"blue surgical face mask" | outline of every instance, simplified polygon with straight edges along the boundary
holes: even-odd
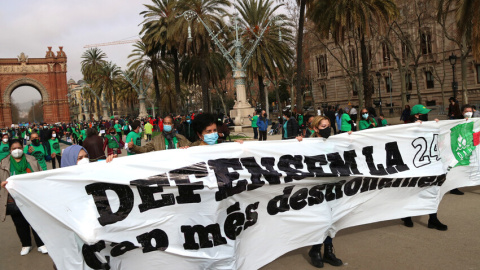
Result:
[[[172,126],[170,125],[165,125],[164,123],[163,128],[163,130],[166,132],[171,132],[172,130]]]
[[[367,113],[363,114],[362,113],[362,117],[365,119],[367,119],[369,116],[369,114]]]
[[[209,145],[212,145],[216,143],[218,139],[218,134],[217,132],[213,132],[215,133],[205,134],[204,137],[203,141]]]

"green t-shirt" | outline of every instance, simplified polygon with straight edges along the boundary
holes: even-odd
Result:
[[[133,139],[134,144],[138,146],[141,146],[141,139],[140,135],[133,131],[129,133],[128,134],[126,138],[125,143],[128,144]],[[129,155],[134,155],[135,153],[131,151],[130,151],[126,154]]]
[[[251,124],[252,127],[256,128],[258,127],[257,125],[258,115],[256,115],[252,117],[251,120],[252,123]]]
[[[111,149],[115,149],[121,147],[119,146],[120,138],[118,134],[117,134],[114,136],[110,135],[106,135],[106,139],[108,140],[108,147]]]
[[[81,140],[87,139],[86,138],[86,130],[84,129],[80,131],[80,135],[82,136]]]
[[[115,124],[114,127],[117,133],[120,133],[122,129],[122,126],[119,124]]]
[[[58,139],[53,139],[55,140],[49,139],[50,149],[51,147],[51,153],[56,153],[54,154],[60,155],[61,151],[60,152],[60,147]]]
[[[386,119],[384,119],[381,121],[382,125],[383,126],[387,126],[388,124]]]
[[[38,162],[42,170],[47,170],[47,167],[45,159],[46,152],[44,147],[41,144],[38,146],[31,145],[26,145],[24,148],[24,153],[28,153],[28,150],[29,146],[31,146],[34,150],[30,155],[34,156]]]
[[[346,132],[351,131],[351,124],[347,122],[352,120],[351,119],[350,117],[347,113],[343,113],[341,117],[341,130],[342,132]]]
[[[367,128],[373,123],[375,123],[375,128],[377,125],[376,121],[373,117],[372,119],[372,122],[368,121],[364,119],[360,120],[359,123],[359,130],[369,129]]]
[[[0,160],[1,160],[10,154],[9,145],[7,142],[6,144],[2,141],[1,140],[0,147]]]

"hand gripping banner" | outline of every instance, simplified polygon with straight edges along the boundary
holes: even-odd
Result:
[[[443,195],[452,188],[479,185],[479,119],[418,123],[378,128],[321,139],[234,143],[161,151],[115,159],[110,163],[95,163],[11,177],[7,187],[22,212],[44,241],[58,269],[257,269],[289,251],[305,246],[321,243],[326,236],[334,236],[339,230],[358,225],[436,212]]]

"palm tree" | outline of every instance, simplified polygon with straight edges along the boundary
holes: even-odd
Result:
[[[193,38],[191,44],[187,44],[186,47],[190,53],[199,57],[200,61],[195,61],[199,66],[199,74],[195,77],[200,78],[200,83],[202,90],[202,106],[204,112],[210,112],[209,90],[210,80],[217,76],[211,72],[214,70],[209,70],[207,65],[201,63],[209,63],[210,50],[215,51],[215,48],[207,30],[205,28],[198,20],[191,21]],[[230,1],[226,0],[180,0],[178,4],[179,13],[189,10],[195,11],[202,20],[214,31],[218,31],[224,28],[225,23],[224,23],[223,18],[227,13],[226,8],[230,6]]]
[[[288,45],[293,40],[292,33],[288,26],[290,26],[285,16],[280,15],[278,22],[284,22],[281,24],[271,24],[263,36],[250,61],[247,67],[248,78],[253,78],[254,74],[257,76],[259,87],[260,101],[263,105],[266,102],[263,82],[265,77],[268,77],[277,80],[277,69],[284,75],[289,63],[293,58],[293,52]],[[274,12],[283,5],[272,6],[272,2],[265,0],[241,0],[237,6],[244,25],[247,31],[244,36],[246,48],[248,51],[259,34],[266,26],[269,20],[274,17]],[[279,31],[281,31],[283,40],[279,40]]]
[[[159,109],[161,106],[161,96],[159,83],[158,76],[160,70],[165,68],[165,64],[161,59],[159,52],[150,51],[147,46],[143,41],[138,41],[134,45],[134,49],[128,58],[134,58],[128,64],[129,68],[135,71],[137,77],[143,77],[151,70],[153,78],[153,82],[155,91],[156,99],[156,103]]]
[[[173,64],[175,84],[175,92],[178,98],[181,96],[181,87],[179,61],[179,45],[186,42],[186,24],[182,18],[176,18],[177,14],[177,0],[152,0],[153,5],[144,5],[148,9],[140,13],[144,18],[143,27],[140,34],[143,34],[142,40],[144,41],[149,52],[156,53],[160,52],[162,59],[167,55],[171,55],[173,59]]]
[[[386,27],[388,22],[398,16],[399,12],[394,0],[339,0],[335,1],[327,0],[318,0],[313,2],[311,7],[306,14],[315,24],[316,29],[327,39],[331,33],[337,45],[344,41],[347,34],[352,31],[357,31],[360,38],[360,44],[362,64],[362,74],[365,105],[369,107],[372,106],[372,96],[374,92],[373,82],[370,78],[369,73],[369,61],[366,43],[366,39],[374,34],[370,30],[372,25],[378,25],[381,32]]]
[[[81,71],[84,77],[84,80],[88,83],[92,83],[95,77],[95,72],[99,69],[106,63],[105,58],[107,58],[107,56],[101,49],[95,48],[91,48],[86,51],[82,54]]]
[[[449,11],[451,6],[455,5],[456,8],[458,8],[456,14],[456,19],[458,36],[461,38],[464,36],[466,37],[470,46],[471,46],[474,57],[477,61],[480,61],[480,17],[477,15],[480,14],[480,1],[476,0],[438,0],[439,4],[439,20],[443,13]]]
[[[106,63],[99,69],[95,73],[95,79],[93,82],[94,88],[99,90],[97,94],[104,94],[109,101],[110,99],[110,112],[112,116],[115,110],[117,110],[117,102],[116,95],[115,91],[118,87],[119,82],[121,78],[121,71],[119,67],[115,64],[110,61]]]

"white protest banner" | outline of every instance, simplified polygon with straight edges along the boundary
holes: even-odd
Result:
[[[378,128],[320,139],[234,143],[155,152],[116,159],[110,163],[96,163],[11,177],[7,186],[22,212],[44,241],[58,269],[257,269],[289,251],[305,246],[321,243],[326,236],[333,236],[343,228],[380,221],[436,212],[443,195],[455,187],[480,185],[478,137],[480,119],[454,121],[428,122]]]

